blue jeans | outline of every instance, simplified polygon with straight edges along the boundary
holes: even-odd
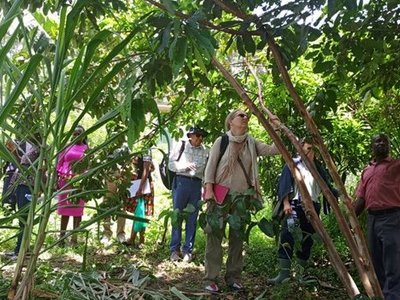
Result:
[[[172,196],[173,194],[173,208],[183,210],[188,204],[192,204],[197,209],[192,213],[191,213],[186,221],[185,234],[185,243],[182,249],[183,254],[192,253],[195,240],[196,226],[198,213],[199,211],[198,204],[201,199],[201,193],[202,181],[199,179],[193,179],[182,176],[175,176],[173,183]],[[172,228],[170,251],[173,252],[177,251],[180,252],[182,235],[182,223],[176,228]]]
[[[301,249],[295,253],[298,259],[307,260],[309,259],[311,253],[311,249],[313,244],[313,240],[312,236],[315,232],[314,228],[308,220],[300,204],[296,209],[297,217],[299,222],[299,226],[302,232]],[[284,218],[282,222],[282,227],[280,235],[280,244],[278,252],[278,257],[281,259],[292,259],[293,255],[293,251],[295,243],[292,233],[288,229],[287,222],[287,218]],[[319,216],[320,210],[320,204],[313,202],[316,211]]]
[[[8,205],[11,210],[15,210],[16,203],[16,199],[15,190],[10,183],[11,179],[13,175],[13,172],[7,172],[6,177],[5,175],[3,183],[2,200],[2,204],[3,206]]]
[[[391,212],[373,215],[371,211],[368,215],[367,223],[368,229],[368,242],[372,260],[377,277],[384,295],[385,300],[396,300],[400,299],[400,237],[399,233],[400,223],[400,210],[394,210]]]
[[[31,203],[32,197],[31,191],[28,186],[22,184],[17,186],[16,190],[17,204],[18,210],[24,209],[23,208],[27,205]],[[15,254],[18,255],[22,242],[25,225],[26,222],[28,217],[28,211],[26,211],[19,216],[19,220],[20,231],[18,235],[16,248],[15,249]]]

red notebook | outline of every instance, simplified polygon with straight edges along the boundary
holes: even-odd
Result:
[[[213,190],[215,197],[216,203],[220,205],[223,204],[224,201],[229,191],[229,188],[222,185],[216,184],[213,185]]]

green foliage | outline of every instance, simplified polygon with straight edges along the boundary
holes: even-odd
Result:
[[[121,181],[114,176],[116,171],[123,169],[124,161],[108,156],[126,142],[136,151],[149,148],[157,138],[157,123],[169,131],[173,138],[180,138],[185,127],[196,123],[211,133],[205,142],[210,145],[223,131],[224,118],[231,109],[243,107],[237,94],[209,63],[213,57],[221,60],[253,99],[261,94],[267,105],[298,137],[306,134],[304,122],[298,114],[283,83],[266,39],[267,34],[275,38],[296,89],[323,135],[343,178],[358,172],[369,159],[369,138],[374,132],[385,131],[391,135],[394,155],[400,154],[400,137],[397,117],[400,112],[398,23],[399,8],[396,1],[358,1],[351,0],[307,1],[243,0],[227,1],[235,13],[226,10],[215,1],[162,1],[165,10],[147,3],[115,0],[99,1],[30,1],[1,1],[3,19],[0,24],[0,67],[1,99],[0,122],[4,136],[31,139],[39,131],[45,153],[34,167],[36,174],[43,167],[53,171],[57,155],[69,142],[72,131],[78,123],[87,123],[87,133],[92,139],[91,148],[82,164],[86,172],[73,181],[77,194],[84,193],[88,200],[102,197],[105,179],[118,180],[119,194],[107,205],[121,205],[129,170],[124,170]],[[223,217],[234,228],[241,229],[244,223],[248,229],[244,236],[256,225],[256,215],[249,213],[241,198],[237,197],[234,205],[210,216],[200,215],[201,224],[210,223],[215,230],[221,229],[219,218]],[[282,163],[277,157],[260,159],[260,174],[265,200],[270,201],[276,193],[276,182]],[[58,191],[53,192],[55,176],[52,172],[44,189],[43,205],[33,204],[31,214],[38,214],[43,234],[52,199]],[[250,133],[262,141],[270,141],[265,130],[252,120]],[[32,12],[36,23],[24,24],[20,6]],[[161,117],[156,106],[160,102],[172,105],[171,113]],[[261,91],[246,65],[254,67],[262,84]],[[179,223],[184,216],[182,212],[171,212],[168,217]],[[1,159],[10,160],[11,155],[4,146],[0,146]],[[271,228],[265,220],[259,223],[265,232],[271,233]],[[241,19],[237,16],[253,13],[256,7],[260,14]],[[14,18],[19,23],[14,32],[8,32]],[[323,14],[315,20],[313,13],[320,10]],[[254,212],[260,208],[253,203]],[[106,130],[103,137],[98,130]],[[34,190],[40,191],[38,182]]]
[[[1,298],[6,299],[7,295],[8,287],[10,286],[11,282],[10,280],[1,276],[0,279],[0,297],[3,297]]]
[[[226,198],[223,204],[219,205],[212,201],[208,201],[206,211],[201,211],[199,218],[199,225],[206,232],[213,232],[213,234],[221,238],[226,235],[225,234],[226,225],[229,224],[230,228],[238,235],[237,237],[247,242],[249,241],[250,230],[257,224],[252,222],[252,218],[262,207],[260,201],[254,197],[255,193],[254,189],[250,189],[243,193],[233,193]]]
[[[279,226],[279,224],[276,224],[278,222],[274,220],[270,221],[265,218],[263,218],[259,221],[258,226],[263,233],[269,237],[273,238],[273,237],[277,236],[277,225]]]
[[[168,223],[170,219],[171,223],[172,228],[179,228],[182,226],[182,222],[186,220],[196,209],[193,205],[189,203],[183,210],[177,209],[179,208],[173,209],[166,209],[160,212],[158,219],[159,220],[163,219],[164,229],[168,228]]]

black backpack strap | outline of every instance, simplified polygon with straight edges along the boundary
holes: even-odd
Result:
[[[185,148],[185,140],[182,140],[181,148],[180,148],[178,157],[176,161],[179,161],[182,155]]]
[[[229,138],[227,134],[223,134],[221,137],[220,148],[220,152],[219,157],[217,161],[217,165],[218,167],[219,163],[227,148],[229,143]]]

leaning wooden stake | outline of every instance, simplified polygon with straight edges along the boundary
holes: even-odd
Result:
[[[307,157],[303,151],[301,146],[298,142],[296,137],[287,127],[280,123],[279,124],[275,123],[274,125],[279,127],[281,131],[283,131],[295,147],[297,151],[300,155],[320,187],[324,195],[331,205],[337,219],[339,228],[348,242],[351,254],[353,258],[360,258],[355,260],[356,265],[360,274],[360,278],[364,285],[368,295],[372,296],[374,292],[371,286],[367,269],[363,263],[362,258],[362,251],[358,251],[357,245],[356,241],[346,220],[341,212],[340,208],[335,198],[332,194],[328,186],[319,173],[312,162]],[[253,67],[248,63],[246,62],[249,69],[257,81],[259,98],[260,103],[263,110],[267,115],[271,115],[271,113],[266,106],[263,99],[262,87],[262,83]]]
[[[373,267],[370,263],[371,261],[363,233],[352,208],[351,200],[346,191],[334,164],[312,119],[306,110],[302,101],[292,84],[290,78],[281,58],[280,52],[273,38],[267,33],[265,29],[261,29],[251,33],[263,36],[266,34],[268,44],[276,61],[284,82],[288,89],[296,105],[304,119],[309,130],[314,136],[314,138],[324,160],[332,176],[335,183],[341,192],[347,208],[349,212],[349,220],[354,232],[354,238],[358,247],[350,246],[353,242],[349,242],[349,246],[356,265],[360,274],[362,282],[367,293],[371,297],[377,296],[382,298],[383,296],[376,276]],[[254,21],[258,18],[252,15],[248,15],[221,0],[212,0],[225,11],[241,19]],[[163,5],[151,0],[147,1],[165,11],[167,10]],[[212,28],[214,27],[208,22],[200,22],[204,26]],[[181,18],[187,18],[187,16],[177,12],[174,14]],[[261,112],[257,115],[260,121],[263,116]],[[332,197],[328,196],[328,201],[333,202]],[[277,135],[273,132],[269,132],[272,137]],[[239,95],[242,96],[242,91],[238,91]],[[254,107],[249,106],[254,113]],[[335,214],[338,209],[334,208]],[[341,227],[347,227],[347,224]],[[235,34],[233,31],[229,33]],[[348,240],[353,240],[353,237]],[[348,237],[346,233],[346,240]],[[331,194],[329,191],[327,194]]]
[[[258,34],[265,36],[284,82],[295,104],[306,123],[306,126],[313,135],[316,143],[336,185],[339,189],[341,193],[347,208],[349,221],[355,235],[353,235],[336,202],[330,191],[326,188],[326,184],[320,185],[328,201],[331,205],[338,221],[339,227],[343,233],[349,245],[350,250],[361,278],[363,285],[368,296],[372,297],[376,296],[383,297],[383,295],[372,264],[368,250],[367,244],[361,227],[355,215],[350,198],[338,173],[335,165],[312,118],[306,109],[304,104],[293,85],[282,58],[281,53],[275,42],[274,38],[269,34],[265,28],[260,28]],[[214,2],[227,12],[243,20],[253,20],[255,16],[249,15],[233,7],[221,0],[214,0]],[[312,166],[314,170],[313,174],[320,184],[322,181],[318,173]],[[306,158],[308,168],[311,165]],[[284,133],[289,134],[288,129]]]
[[[351,200],[338,173],[335,165],[318,130],[314,121],[306,109],[302,100],[298,94],[292,83],[283,61],[281,54],[272,36],[267,33],[267,41],[275,60],[284,82],[296,106],[304,120],[308,129],[311,133],[316,143],[334,181],[336,185],[339,189],[342,195],[348,211],[350,224],[354,231],[354,238],[342,214],[339,207],[331,194],[327,198],[335,213],[339,226],[346,238],[355,263],[360,275],[363,285],[368,296],[373,297],[379,297],[384,298],[373,267],[364,235],[352,207]]]
[[[213,57],[212,63],[223,75],[230,83],[242,99],[252,112],[260,121],[271,137],[278,148],[292,173],[295,174],[295,178],[299,186],[300,191],[304,198],[304,203],[306,212],[309,217],[310,221],[318,234],[320,235],[326,247],[331,262],[348,293],[352,297],[353,297],[360,293],[354,281],[341,260],[331,239],[327,233],[313,207],[312,200],[291,156],[289,152],[284,145],[280,137],[274,130],[271,125],[262,113],[251,100],[243,88],[229,72]]]

